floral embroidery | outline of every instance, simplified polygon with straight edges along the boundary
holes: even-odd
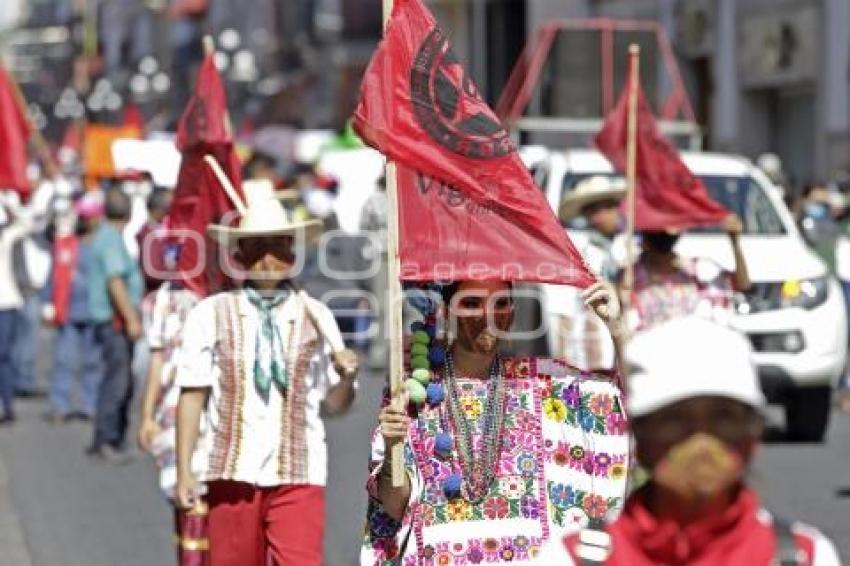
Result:
[[[585,525],[592,516],[606,516],[620,503],[619,495],[626,476],[627,444],[624,417],[615,386],[601,379],[588,380],[559,361],[531,359],[523,361],[506,360],[506,410],[497,477],[484,499],[475,505],[462,499],[446,500],[441,481],[457,470],[454,462],[434,456],[434,436],[443,429],[444,407],[423,407],[415,414],[410,445],[421,486],[415,507],[398,527],[372,529],[364,542],[369,557],[363,563],[385,565],[389,555],[384,552],[383,540],[408,541],[399,564],[414,566],[499,564],[535,560],[548,537],[560,535],[552,528]],[[458,380],[461,407],[473,432],[474,450],[480,450],[487,382],[476,380]],[[605,443],[605,451],[596,452],[584,433],[623,436]],[[489,526],[498,523],[500,532],[511,532],[513,536],[493,537]],[[376,534],[398,533],[388,539],[377,539]],[[372,500],[369,507],[381,508]],[[451,525],[443,530],[434,527]]]
[[[481,400],[471,395],[466,395],[460,398],[460,405],[466,417],[472,419],[476,419],[482,415],[483,407]]]
[[[609,435],[621,435],[626,433],[626,421],[618,398],[606,393],[582,393],[576,382],[568,385],[557,383],[552,386],[551,395],[543,400],[545,415],[552,420],[580,427],[583,431]],[[561,414],[560,407],[565,408]]]
[[[522,477],[514,475],[511,475],[498,479],[499,486],[498,491],[509,499],[518,499],[524,495],[525,491],[525,483]]]
[[[500,496],[494,496],[485,500],[483,510],[485,517],[489,519],[502,519],[508,517],[510,510],[510,504],[507,498]]]
[[[588,405],[590,411],[595,415],[599,417],[607,417],[612,412],[614,405],[612,397],[606,394],[597,394],[592,396],[591,395]]]
[[[619,505],[622,498],[616,497],[606,498],[598,494],[587,492],[561,483],[549,482],[548,487],[549,502],[551,506],[553,519],[556,524],[563,526],[578,522],[584,524],[587,518],[604,518],[610,509]]]
[[[556,422],[562,422],[566,419],[567,409],[563,402],[559,399],[550,397],[545,399],[543,403],[544,412],[546,417]]]
[[[470,519],[472,515],[472,507],[469,502],[462,498],[457,498],[452,500],[448,503],[447,514],[450,521],[462,521]]]

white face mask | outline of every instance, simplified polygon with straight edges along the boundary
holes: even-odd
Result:
[[[316,188],[307,190],[304,194],[304,202],[307,209],[311,216],[321,219],[329,217],[333,212],[333,208],[335,200],[328,191]]]

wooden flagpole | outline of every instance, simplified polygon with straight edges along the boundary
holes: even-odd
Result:
[[[631,44],[629,48],[629,58],[630,64],[627,135],[627,158],[626,175],[627,187],[626,264],[624,276],[624,292],[622,298],[623,313],[628,314],[631,304],[632,292],[634,280],[634,264],[635,260],[634,243],[636,204],[637,133],[638,122],[637,115],[637,96],[639,80],[639,55],[640,49],[637,44]]]
[[[386,190],[388,203],[387,228],[388,293],[387,300],[388,327],[390,347],[389,380],[391,398],[394,409],[404,411],[402,391],[403,356],[402,341],[402,292],[400,280],[398,209],[398,197],[395,164],[388,161],[385,172]],[[390,455],[392,470],[392,487],[400,487],[404,485],[404,464],[403,443],[394,446]],[[383,0],[383,21],[385,28],[393,8],[394,0]]]

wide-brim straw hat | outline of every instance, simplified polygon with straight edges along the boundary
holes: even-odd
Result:
[[[559,216],[562,221],[569,221],[579,215],[584,207],[593,203],[612,199],[617,200],[622,199],[626,193],[626,189],[623,183],[601,175],[597,175],[581,180],[575,187],[563,200],[559,209]]]
[[[292,236],[299,241],[310,243],[314,241],[321,235],[323,224],[316,220],[295,221],[276,196],[272,182],[267,180],[251,180],[243,183],[243,190],[246,201],[243,206],[237,206],[241,216],[237,226],[214,224],[208,225],[207,232],[212,238],[225,245],[233,245],[239,238],[258,237]]]

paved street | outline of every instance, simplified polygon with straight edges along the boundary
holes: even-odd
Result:
[[[92,462],[82,454],[89,435],[88,426],[76,423],[56,428],[41,421],[40,415],[45,409],[44,401],[24,401],[19,404],[21,419],[14,429],[0,429],[0,457],[8,477],[13,514],[3,498],[3,477],[0,473],[0,543],[5,544],[12,530],[8,517],[17,518],[29,558],[0,553],[1,566],[158,566],[171,564],[170,516],[167,505],[159,498],[152,464],[141,455],[130,465],[121,468]],[[836,414],[826,445],[793,445],[773,442],[763,449],[754,478],[774,510],[786,516],[814,522],[835,539],[843,556],[850,556],[850,424],[850,417]],[[363,483],[369,433],[382,386],[381,378],[367,376],[362,379],[361,394],[351,414],[328,423],[331,452],[330,488],[328,495],[327,565],[333,566],[355,565],[359,534],[362,528]]]

